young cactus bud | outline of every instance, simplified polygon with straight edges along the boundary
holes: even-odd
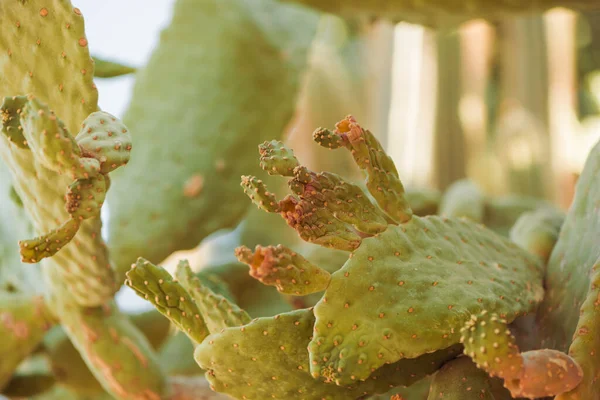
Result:
[[[326,271],[315,265],[297,253],[281,245],[264,247],[257,245],[254,254],[247,246],[237,247],[235,254],[239,261],[247,264],[250,268],[250,275],[266,285],[275,286],[280,293],[301,296],[326,290],[330,280],[330,274]]]
[[[266,186],[263,181],[253,176],[242,176],[242,180],[241,185],[244,189],[244,193],[251,199],[253,203],[263,210],[271,213],[275,213],[280,211],[279,203],[274,195],[268,191]]]
[[[80,221],[73,219],[69,219],[58,228],[51,231],[44,235],[32,239],[19,241],[20,252],[22,262],[29,263],[36,263],[45,258],[52,256],[62,249],[62,247],[69,243],[77,232],[80,226]]]
[[[296,167],[299,166],[299,162],[294,155],[292,150],[288,148],[280,141],[273,140],[259,145],[260,161],[260,167],[271,175],[289,176],[293,176],[293,172]]]
[[[515,339],[508,327],[507,321],[500,319],[497,315],[484,312],[477,316],[472,316],[472,318],[461,331],[462,335],[460,340],[465,346],[464,353],[473,359],[479,368],[485,369],[492,376],[500,377],[508,380],[518,378],[521,374],[523,366],[523,361],[518,348],[515,343]]]
[[[94,112],[84,120],[81,130],[75,138],[83,153],[87,157],[94,158],[100,162],[100,173],[106,174],[121,166],[125,165],[129,162],[132,145],[131,136],[123,123],[119,120],[110,114],[102,111]]]

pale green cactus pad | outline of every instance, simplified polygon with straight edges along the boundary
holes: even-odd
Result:
[[[296,94],[318,18],[316,14],[293,5],[283,5],[271,0],[246,1],[242,0],[178,0],[175,5],[171,24],[162,34],[157,48],[146,67],[138,72],[132,102],[123,119],[129,128],[140,135],[130,165],[120,175],[114,177],[108,199],[111,208],[109,230],[109,245],[119,273],[124,274],[137,257],[142,256],[153,262],[161,262],[174,251],[193,248],[205,237],[220,229],[231,228],[238,224],[249,206],[239,188],[239,177],[244,173],[259,170],[252,154],[247,151],[268,138],[281,136],[294,111]]]
[[[315,307],[315,335],[310,344],[312,372],[316,375],[329,376],[345,384],[353,379],[366,379],[372,371],[385,363],[394,362],[404,357],[412,358],[457,343],[460,337],[460,329],[472,314],[484,310],[495,311],[510,320],[533,310],[543,297],[542,279],[543,267],[540,261],[511,242],[486,229],[467,220],[454,220],[434,216],[425,218],[413,217],[410,222],[397,226],[390,225],[382,234],[365,239],[342,269],[333,274],[331,282],[322,299]]]
[[[241,327],[231,327],[215,335],[210,336],[195,349],[195,357],[200,366],[207,370],[207,377],[216,391],[226,393],[238,399],[257,400],[267,398],[281,399],[300,398],[311,400],[327,399],[331,400],[354,399],[368,394],[383,393],[396,386],[409,385],[434,372],[445,362],[456,356],[460,350],[457,346],[412,360],[403,360],[395,364],[388,365],[375,372],[369,379],[363,382],[354,382],[346,386],[339,386],[313,379],[309,372],[309,358],[306,348],[312,334],[314,316],[308,308],[265,318],[259,318]]]

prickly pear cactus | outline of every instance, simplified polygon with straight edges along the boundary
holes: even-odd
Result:
[[[3,100],[0,142],[0,155],[10,170],[15,190],[32,222],[34,234],[60,241],[59,245],[38,239],[23,243],[22,252],[26,259],[42,259],[42,269],[46,285],[46,306],[59,321],[97,379],[110,394],[121,399],[156,398],[161,396],[166,383],[146,340],[114,304],[113,295],[118,288],[101,233],[101,222],[98,218],[103,195],[91,181],[107,179],[101,165],[109,169],[123,164],[122,152],[129,150],[119,145],[123,131],[110,138],[109,132],[92,128],[91,136],[98,134],[100,149],[78,144],[75,135],[86,121],[84,136],[91,120],[106,127],[112,127],[115,120],[99,118],[97,94],[93,79],[93,64],[89,55],[81,12],[66,0],[33,0],[25,2],[1,2],[0,7],[0,52],[4,55],[0,73],[0,96]],[[80,185],[68,186],[79,180]],[[103,151],[105,145],[114,146]]]
[[[412,384],[437,370],[443,363],[457,356],[461,350],[459,345],[414,359],[406,359],[379,369],[368,380],[341,386],[313,379],[310,374],[309,355],[306,350],[314,324],[314,316],[311,309],[303,309],[277,315],[250,320],[244,312],[228,300],[213,293],[199,281],[191,282],[189,267],[185,264],[180,264],[175,275],[183,279],[173,280],[165,270],[150,263],[146,260],[140,259],[128,273],[126,283],[142,297],[148,299],[160,310],[169,304],[172,312],[164,315],[180,326],[187,326],[182,321],[198,324],[206,323],[212,335],[205,336],[204,325],[197,330],[184,328],[186,333],[197,344],[194,353],[197,363],[207,371],[206,376],[214,389],[239,399],[260,399],[264,398],[287,399],[300,395],[307,400],[358,398],[366,395],[385,392],[393,387]],[[212,308],[206,307],[211,298],[219,298]],[[201,315],[182,311],[198,309]]]
[[[559,397],[560,400],[573,399],[600,400],[600,393],[597,389],[600,377],[599,354],[597,344],[598,310],[597,271],[600,258],[600,248],[597,244],[597,239],[600,233],[600,186],[597,179],[600,174],[600,142],[591,150],[577,185],[574,199],[567,214],[564,224],[547,266],[546,283],[547,293],[539,309],[537,319],[542,346],[569,352],[582,367],[584,375],[583,383],[572,392]]]
[[[140,255],[154,262],[160,262],[174,251],[193,248],[208,235],[220,229],[232,228],[240,221],[249,206],[238,189],[239,175],[257,169],[248,150],[268,138],[281,136],[293,113],[297,88],[316,26],[316,15],[295,6],[281,5],[271,0],[248,1],[238,0],[180,0],[176,3],[171,24],[162,34],[159,45],[145,68],[138,73],[132,101],[124,120],[131,130],[140,134],[131,163],[113,182],[109,199],[111,206],[109,229],[109,247],[121,276]]]
[[[332,274],[322,298],[314,308],[314,331],[308,346],[310,357],[310,371],[314,378],[342,386],[369,379],[372,373],[385,365],[431,353],[458,343],[471,343],[460,331],[472,332],[469,324],[489,313],[500,316],[499,324],[504,332],[512,321],[535,310],[543,299],[543,261],[511,241],[470,220],[434,216],[421,218],[412,214],[396,169],[372,134],[360,127],[351,116],[336,125],[336,131],[318,129],[313,136],[320,145],[334,149],[344,147],[350,149],[358,166],[366,171],[366,186],[371,196],[334,174],[312,172],[303,166],[277,143],[264,143],[274,151],[261,151],[261,167],[273,174],[290,177],[289,186],[293,193],[278,201],[261,182],[252,177],[243,177],[242,185],[252,201],[267,212],[278,213],[307,241],[327,247],[351,252],[349,259],[341,269]],[[547,378],[541,377],[547,358],[543,351],[522,354],[510,341],[492,345],[500,352],[514,352],[515,364],[491,369],[485,361],[479,365],[492,376],[504,378],[505,384],[514,395],[554,395],[573,389],[580,381],[580,367],[565,354],[555,355],[567,365],[563,374],[550,385]],[[261,247],[253,254],[242,246],[239,258],[254,270],[258,264],[267,270],[283,268],[290,272],[301,266],[303,261],[267,262]],[[282,286],[297,278],[282,272],[275,272]],[[477,361],[477,354],[489,344],[482,342],[475,352],[465,348],[465,353]],[[492,323],[481,322],[483,337],[492,337],[488,331]]]

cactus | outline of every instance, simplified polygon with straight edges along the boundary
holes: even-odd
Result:
[[[4,99],[0,155],[11,171],[13,184],[33,225],[34,233],[63,240],[59,247],[49,244],[50,254],[33,247],[35,258],[43,256],[42,264],[47,293],[45,299],[46,306],[59,321],[97,379],[107,391],[119,398],[148,398],[159,396],[165,389],[165,381],[146,340],[118,309],[111,298],[118,288],[115,282],[106,247],[101,237],[99,214],[100,202],[80,202],[76,195],[65,205],[65,190],[76,179],[106,179],[105,172],[122,164],[122,151],[128,152],[127,148],[117,148],[122,133],[115,135],[113,147],[104,158],[96,149],[77,144],[77,138],[72,135],[85,123],[95,120],[101,125],[105,115],[108,127],[117,122],[98,110],[96,89],[92,79],[93,64],[88,51],[81,12],[65,0],[36,0],[25,2],[4,2],[0,5],[1,51],[9,57],[2,67],[0,82],[0,97]],[[27,142],[15,140],[17,123],[23,128],[21,133]],[[59,230],[51,231],[64,220],[70,232]],[[74,191],[91,189],[82,183],[82,187],[72,187]],[[24,105],[22,109],[15,107],[19,102]],[[112,140],[107,139],[103,143],[110,144]],[[140,377],[136,371],[145,371]],[[49,58],[57,62],[49,64]],[[29,51],[35,45],[36,51]]]
[[[306,62],[306,54],[316,28],[317,16],[313,13],[269,0],[247,2],[240,0],[181,0],[176,3],[172,23],[162,34],[160,43],[144,70],[138,73],[131,104],[124,117],[125,122],[133,132],[140,132],[144,140],[139,141],[131,165],[115,178],[108,199],[111,209],[109,224],[109,245],[119,273],[119,281],[137,257],[142,256],[153,262],[160,262],[174,251],[193,248],[205,237],[220,229],[232,228],[241,220],[249,205],[238,190],[239,175],[257,169],[251,156],[245,157],[246,149],[274,136],[280,136],[292,115],[300,75]],[[239,67],[243,67],[243,78],[235,85],[228,84],[240,76]]]
[[[543,264],[541,260],[510,241],[467,219],[413,216],[397,172],[372,134],[360,127],[351,116],[336,125],[336,130],[317,129],[314,135],[315,141],[328,148],[348,147],[358,165],[366,170],[366,186],[379,208],[361,191],[334,174],[312,172],[296,162],[280,169],[282,159],[261,150],[261,167],[274,173],[290,178],[289,185],[293,193],[280,201],[271,196],[265,211],[279,213],[304,240],[324,246],[352,252],[349,261],[332,276],[323,296],[314,308],[315,321],[314,334],[309,344],[311,375],[343,386],[367,379],[382,366],[446,348],[461,341],[459,330],[481,312],[493,312],[501,315],[505,326],[520,316],[534,311],[542,299]],[[522,375],[520,363],[514,375],[505,374],[503,369],[499,376],[507,376],[506,386],[515,394],[531,395],[540,383],[536,376]],[[551,391],[541,395],[554,395],[570,390],[580,382],[580,367],[565,354],[560,354],[570,367],[564,377],[555,381]],[[239,248],[240,259],[254,269],[256,261],[263,262],[260,249],[253,256],[247,249]],[[533,356],[525,371],[536,370],[542,361]],[[245,190],[256,204],[262,204],[251,191]],[[281,152],[281,144],[265,143]],[[247,182],[253,178],[243,177],[242,186],[247,187]],[[476,353],[466,350],[468,355],[475,359]],[[499,373],[493,369],[487,369],[492,376]],[[267,193],[265,185],[259,184],[261,191]],[[508,341],[501,349],[513,347]],[[405,318],[389,318],[405,314]],[[452,297],[460,293],[460,299]]]
[[[327,17],[286,0],[177,0],[173,16],[147,66],[138,69],[90,56],[83,17],[69,0],[0,1],[0,332],[0,398],[90,400],[293,399],[404,400],[541,398],[599,400],[600,254],[596,244],[600,224],[598,185],[600,143],[592,150],[578,184],[574,202],[566,215],[544,200],[520,196],[490,197],[469,181],[458,181],[443,196],[438,190],[406,187],[385,147],[387,109],[374,100],[390,93],[372,74],[374,63],[389,71],[389,54],[363,51],[374,24],[368,16],[449,26],[478,16],[493,20],[500,16],[543,11],[553,5],[598,6],[587,1],[549,0],[511,5],[430,1],[319,2],[295,0],[351,18]],[[347,105],[379,115],[371,121],[383,132],[377,137],[349,115],[330,129],[316,128],[311,137],[327,155],[314,154],[297,135],[289,138],[296,152],[277,139],[314,118],[328,118]],[[123,121],[100,108],[94,79],[134,74],[137,79],[133,99]],[[214,232],[238,227],[228,234],[230,258],[193,267],[183,257],[177,266],[156,266],[175,251],[194,247]],[[123,283],[154,307],[138,315],[120,311],[115,298]],[[110,206],[108,235],[103,235],[101,218],[107,202]],[[240,224],[252,202],[258,208]],[[299,87],[308,90],[297,108]]]
[[[597,178],[600,171],[600,142],[591,150],[576,188],[575,197],[566,217],[557,242],[553,249],[548,262],[546,280],[547,293],[537,313],[537,320],[541,345],[562,351],[569,350],[569,354],[582,366],[584,378],[583,382],[572,392],[557,397],[561,400],[574,399],[583,399],[598,400],[600,396],[596,388],[600,370],[598,362],[597,340],[593,332],[598,326],[598,293],[597,266],[600,259],[600,249],[597,245],[597,238],[600,231],[600,216],[598,212],[600,194]]]
[[[164,313],[169,319],[180,326],[183,317],[196,321],[200,324],[206,321],[212,333],[199,342],[199,338],[205,335],[205,328],[184,331],[197,345],[194,352],[195,359],[202,368],[207,370],[207,378],[215,389],[238,398],[258,399],[266,393],[270,397],[283,399],[300,393],[312,399],[328,398],[333,399],[349,396],[354,398],[373,393],[382,393],[395,386],[410,384],[435,371],[444,362],[456,356],[461,349],[455,346],[413,360],[407,359],[380,369],[367,381],[345,386],[340,386],[313,379],[309,372],[309,355],[305,349],[309,342],[315,318],[309,308],[252,320],[235,305],[221,296],[219,303],[223,310],[235,310],[223,314],[220,320],[215,319],[213,310],[202,306],[209,296],[217,296],[199,282],[191,284],[189,266],[184,263],[179,265],[175,275],[186,279],[174,281],[165,270],[141,258],[127,274],[127,285],[131,287],[142,297],[150,300],[159,310],[171,299],[177,298],[180,312]],[[181,312],[184,302],[189,309],[195,306],[203,310],[201,316]],[[188,296],[196,300],[190,304]],[[254,362],[261,367],[255,369]],[[185,286],[192,290],[186,292]],[[280,375],[285,370],[285,376]]]

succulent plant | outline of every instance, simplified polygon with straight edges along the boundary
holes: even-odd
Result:
[[[600,142],[590,153],[578,183],[573,203],[566,214],[545,200],[521,196],[490,197],[470,180],[457,181],[444,194],[434,188],[406,186],[382,141],[349,115],[332,129],[318,128],[311,135],[322,151],[314,154],[298,136],[285,137],[299,113],[306,112],[300,127],[354,105],[360,113],[373,112],[368,64],[377,58],[357,50],[363,33],[374,26],[368,17],[414,21],[445,27],[475,17],[494,18],[562,6],[590,9],[599,5],[592,1],[546,0],[523,2],[392,1],[232,0],[177,0],[171,22],[163,32],[148,65],[137,68],[90,56],[82,12],[67,0],[5,0],[0,7],[0,398],[91,400],[191,400],[200,399],[399,400],[548,398],[559,400],[600,400],[600,251],[597,244],[600,227]],[[229,261],[197,266],[182,257],[172,270],[159,266],[175,251],[195,247],[217,231],[235,228]],[[109,78],[136,73],[132,103],[122,120],[99,108],[95,78]],[[117,296],[123,284],[149,303],[151,310],[133,314],[119,307]],[[101,215],[106,202],[110,205],[108,235],[103,236]],[[324,16],[293,1],[351,18]],[[337,34],[350,27],[348,36],[339,43]],[[298,108],[297,99],[302,87],[307,90]],[[259,209],[248,215],[251,202]]]

